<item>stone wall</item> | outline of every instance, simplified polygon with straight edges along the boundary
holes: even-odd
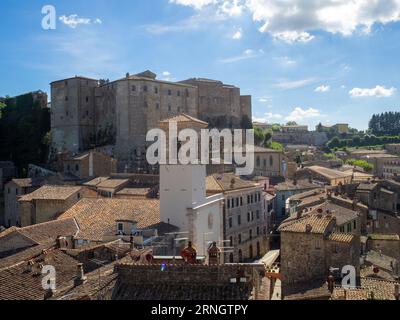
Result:
[[[393,240],[375,239],[369,238],[367,242],[367,249],[370,250],[374,250],[378,252],[380,252],[384,255],[391,257],[400,261],[400,241],[398,240]]]
[[[170,283],[174,284],[181,283],[198,283],[215,285],[222,284],[229,284],[231,279],[237,278],[238,270],[242,272],[248,283],[252,283],[254,275],[253,271],[255,270],[260,273],[264,272],[264,265],[220,265],[216,266],[194,265],[181,265],[183,264],[173,265],[167,264],[165,271],[161,269],[161,264],[153,265],[116,265],[115,270],[119,275],[120,278],[126,283],[134,284],[141,283],[161,283],[165,284]]]
[[[92,143],[91,139],[95,131],[94,96],[94,88],[98,86],[98,80],[77,77],[51,83],[51,99],[52,103],[51,114],[51,122],[53,143],[53,147],[59,152],[65,150],[77,152],[89,149]]]

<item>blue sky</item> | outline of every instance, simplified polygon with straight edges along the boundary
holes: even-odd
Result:
[[[258,120],[284,123],[291,120],[314,126],[320,121],[327,124],[346,122],[359,129],[365,129],[373,113],[400,109],[399,93],[400,85],[400,0],[325,0],[294,1],[272,0],[120,0],[116,1],[96,0],[66,1],[2,0],[0,69],[2,73],[0,80],[0,96],[17,94],[39,89],[49,92],[49,82],[76,75],[114,79],[124,76],[126,72],[134,73],[149,69],[157,73],[159,78],[175,81],[193,77],[208,77],[241,87],[242,93],[253,95],[253,117]],[[57,15],[57,30],[42,30],[42,6],[49,4],[55,7]]]

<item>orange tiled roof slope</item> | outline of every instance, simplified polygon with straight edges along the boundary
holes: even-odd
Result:
[[[115,232],[116,224],[117,221],[126,220],[136,222],[139,229],[157,229],[161,235],[164,232],[174,231],[176,227],[160,222],[160,202],[156,199],[105,199],[83,199],[70,209],[59,217],[59,220],[71,218],[75,218],[80,229],[76,238],[98,241],[102,241],[104,235],[109,235]]]
[[[313,215],[307,215],[300,219],[291,222],[287,224],[282,226],[279,230],[283,232],[306,233],[307,231],[307,226],[310,226],[310,233],[315,234],[324,234],[327,230],[333,220],[333,216]]]
[[[31,193],[21,197],[20,201],[43,200],[65,200],[82,189],[81,187],[71,186],[52,186],[46,185]]]

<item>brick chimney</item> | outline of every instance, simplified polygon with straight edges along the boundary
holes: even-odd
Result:
[[[221,250],[217,247],[217,243],[215,242],[214,241],[211,247],[210,247],[208,251],[209,265],[219,265],[220,251]]]

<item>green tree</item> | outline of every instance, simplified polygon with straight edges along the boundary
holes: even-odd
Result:
[[[49,148],[48,143],[45,138],[46,134],[50,131],[50,112],[48,108],[42,108],[39,102],[35,102],[31,94],[27,94],[18,97],[5,99],[4,105],[1,109],[0,128],[0,159],[13,161],[18,168],[20,173],[26,172],[29,163],[40,164],[46,161]]]
[[[253,125],[251,120],[250,119],[247,115],[244,115],[241,120],[241,128],[245,130],[246,129],[253,129]]]

